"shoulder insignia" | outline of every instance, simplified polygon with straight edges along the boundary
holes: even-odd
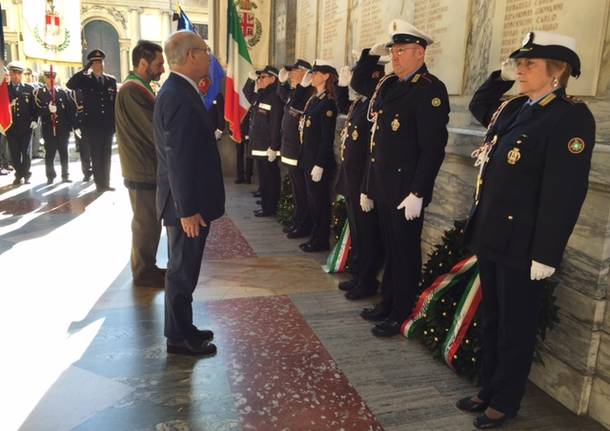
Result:
[[[571,139],[568,143],[568,149],[570,153],[575,154],[579,154],[583,152],[585,148],[585,144],[584,140],[578,137],[576,137]]]
[[[545,107],[547,105],[557,97],[555,93],[551,93],[546,96],[539,102],[538,103],[541,107]]]
[[[421,75],[422,74],[417,73],[412,77],[411,82],[411,83],[415,83],[420,79]]]
[[[585,102],[581,99],[574,96],[569,95],[565,95],[561,98],[566,101],[573,105],[579,103],[583,103]]]
[[[430,74],[426,72],[427,73],[422,74],[422,76],[421,77],[428,82],[432,82],[432,78]]]
[[[441,104],[441,99],[437,97],[436,97],[432,99],[431,103],[433,107],[439,107]]]
[[[326,116],[328,117],[332,117],[334,114],[332,110],[327,110],[326,112]]]

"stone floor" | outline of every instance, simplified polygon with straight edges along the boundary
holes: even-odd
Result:
[[[118,191],[97,195],[91,183],[44,185],[44,170],[40,160],[34,161],[32,185],[11,186],[12,177],[0,177],[0,280],[3,297],[0,324],[4,352],[0,357],[1,430],[13,430],[275,430],[472,430],[472,416],[461,412],[452,405],[456,398],[474,392],[470,384],[436,361],[418,343],[399,337],[387,341],[370,336],[370,325],[357,316],[365,302],[347,302],[335,286],[344,276],[330,276],[320,270],[325,254],[306,255],[298,249],[299,240],[286,240],[277,221],[252,217],[252,186],[236,186],[227,178],[227,216],[212,225],[194,304],[195,324],[215,330],[218,355],[201,360],[166,355],[163,334],[163,291],[133,287],[129,268],[130,210],[126,189],[122,188],[117,156],[113,158],[113,182]],[[520,414],[505,430],[602,430],[601,426],[571,413],[532,385],[529,389]],[[163,236],[158,256],[160,266],[166,265],[166,240]],[[74,179],[80,179],[76,161],[70,167]]]

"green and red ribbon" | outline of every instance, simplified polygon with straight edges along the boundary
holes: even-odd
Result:
[[[348,220],[346,220],[342,229],[342,231],[338,241],[329,255],[326,264],[321,267],[327,273],[339,273],[344,272],[347,264],[351,245],[351,238]]]
[[[456,353],[461,345],[476,314],[477,310],[482,298],[482,294],[479,270],[477,269],[472,276],[456,309],[452,325],[448,332],[442,347],[443,358],[448,365],[453,369],[452,363],[455,358]]]
[[[434,305],[443,294],[460,280],[460,276],[472,268],[477,263],[477,259],[474,255],[455,264],[449,272],[436,278],[432,285],[426,289],[421,293],[415,306],[411,314],[403,323],[401,327],[401,332],[405,337],[410,338],[414,335],[419,327],[424,323],[425,317],[430,307]]]

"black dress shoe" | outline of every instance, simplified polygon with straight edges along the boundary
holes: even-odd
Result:
[[[295,239],[308,237],[311,233],[311,231],[310,230],[302,229],[297,228],[287,233],[287,238],[291,239]]]
[[[22,178],[19,177],[15,178],[12,184],[15,185],[20,185],[21,183],[21,179]]]
[[[192,340],[173,341],[167,340],[167,353],[195,356],[203,356],[212,355],[217,352],[216,346],[212,343],[191,339]]]
[[[270,217],[275,215],[276,213],[271,211],[257,210],[255,210],[254,213],[255,217]]]
[[[262,205],[262,200],[259,199],[258,201],[257,199],[255,203],[258,205]]]
[[[499,427],[505,423],[511,416],[505,414],[505,415],[500,418],[494,419],[490,418],[485,414],[483,414],[474,419],[473,424],[477,429],[490,429]]]
[[[238,178],[233,182],[236,184],[241,184],[245,182],[246,181],[242,178]]]
[[[473,397],[467,397],[459,400],[455,404],[457,408],[463,411],[470,412],[482,412],[487,408],[489,403],[484,401],[480,402],[476,402],[471,399]]]
[[[105,191],[115,191],[116,189],[114,187],[108,186],[106,186],[104,187]]]
[[[295,229],[296,227],[295,225],[291,223],[291,224],[284,226],[282,230],[283,233],[288,233]]]
[[[87,176],[84,176],[82,181],[85,182],[89,182],[91,180],[91,176],[89,175],[85,175]]]
[[[192,327],[193,329],[193,336],[199,340],[203,342],[209,342],[213,340],[214,336],[214,335],[213,331],[209,330],[203,330],[199,329],[193,325]]]
[[[62,183],[72,183],[72,180],[71,180],[66,177],[67,178],[62,178]]]
[[[379,323],[374,327],[372,328],[372,332],[374,336],[381,337],[391,337],[400,334],[401,322],[400,322],[387,318],[387,319]]]
[[[252,184],[252,182],[250,178],[246,178],[244,182],[246,184]]]
[[[368,298],[376,295],[376,287],[374,288],[367,286],[361,285],[357,285],[345,293],[345,297],[350,300],[358,300]]]
[[[47,181],[47,185],[49,185],[53,184],[54,180],[53,178],[48,178]]]
[[[252,192],[252,196],[255,198],[259,198],[261,197],[261,193],[258,191],[254,191],[256,192]]]
[[[328,251],[329,249],[329,245],[327,244],[309,243],[307,243],[301,247],[301,250],[305,252],[315,252]]]
[[[343,291],[348,291],[353,288],[357,284],[357,280],[353,279],[345,281],[339,283],[338,286],[339,289]]]
[[[373,307],[369,307],[365,308],[361,311],[360,315],[364,320],[371,321],[382,321],[386,319],[390,314],[390,310],[386,309],[387,308],[380,303]]]

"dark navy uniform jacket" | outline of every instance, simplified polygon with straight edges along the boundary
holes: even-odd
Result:
[[[301,121],[302,128],[301,132],[302,152],[299,160],[299,164],[308,175],[312,169],[316,165],[327,171],[335,167],[334,144],[337,113],[337,106],[335,100],[329,97],[327,93],[324,92],[320,94],[311,96],[306,104]]]
[[[24,83],[17,85],[9,83],[8,88],[12,117],[12,125],[7,131],[7,136],[19,136],[31,130],[30,126],[33,121],[37,121],[38,117],[33,94],[34,88],[31,84]]]
[[[446,126],[449,118],[449,102],[445,85],[437,78],[429,73],[425,64],[408,79],[400,81],[395,74],[390,74],[381,79],[371,101],[370,113],[378,119],[371,136],[369,165],[362,191],[371,199],[396,207],[411,193],[423,198],[425,206],[431,201],[434,183],[444,157],[448,134]],[[367,78],[361,75],[362,71],[354,70],[352,81],[356,80],[361,82]]]
[[[299,85],[292,89],[287,81],[282,85],[278,86],[278,94],[284,105],[284,109],[281,126],[281,161],[285,164],[292,166],[297,166],[301,151],[301,144],[299,134],[299,122],[306,103],[313,92],[312,86],[306,87]]]
[[[281,143],[280,136],[281,121],[283,113],[283,104],[277,93],[277,82],[264,89],[260,89],[256,92],[254,91],[255,85],[255,81],[248,79],[243,89],[245,95],[251,105],[250,110],[250,122],[249,139],[252,156],[267,158],[267,149],[270,148],[279,152]]]
[[[87,129],[100,130],[110,132],[114,132],[115,128],[114,113],[114,109],[117,90],[117,84],[116,79],[111,75],[103,74],[103,84],[100,84],[93,73],[85,74],[84,71],[79,71],[70,78],[66,85],[70,90],[82,90],[83,104],[84,108],[82,126]]]
[[[585,104],[566,95],[561,87],[531,106],[527,106],[528,98],[524,96],[512,98],[503,104],[500,112],[501,96],[513,85],[512,81],[502,81],[497,70],[476,92],[470,104],[471,113],[485,126],[492,124],[487,133],[486,141],[497,139],[483,172],[479,197],[474,204],[466,231],[468,243],[476,253],[500,263],[528,270],[532,260],[557,268],[576,222],[588,188],[588,180],[595,135],[595,120]]]
[[[55,104],[57,108],[55,123],[55,136],[53,130],[53,122],[52,115],[49,110],[48,106],[52,99],[52,94],[45,86],[34,90],[34,96],[37,111],[41,118],[43,139],[49,139],[53,136],[67,139],[71,130],[77,126],[76,121],[76,107],[72,98],[66,90],[56,87]]]

